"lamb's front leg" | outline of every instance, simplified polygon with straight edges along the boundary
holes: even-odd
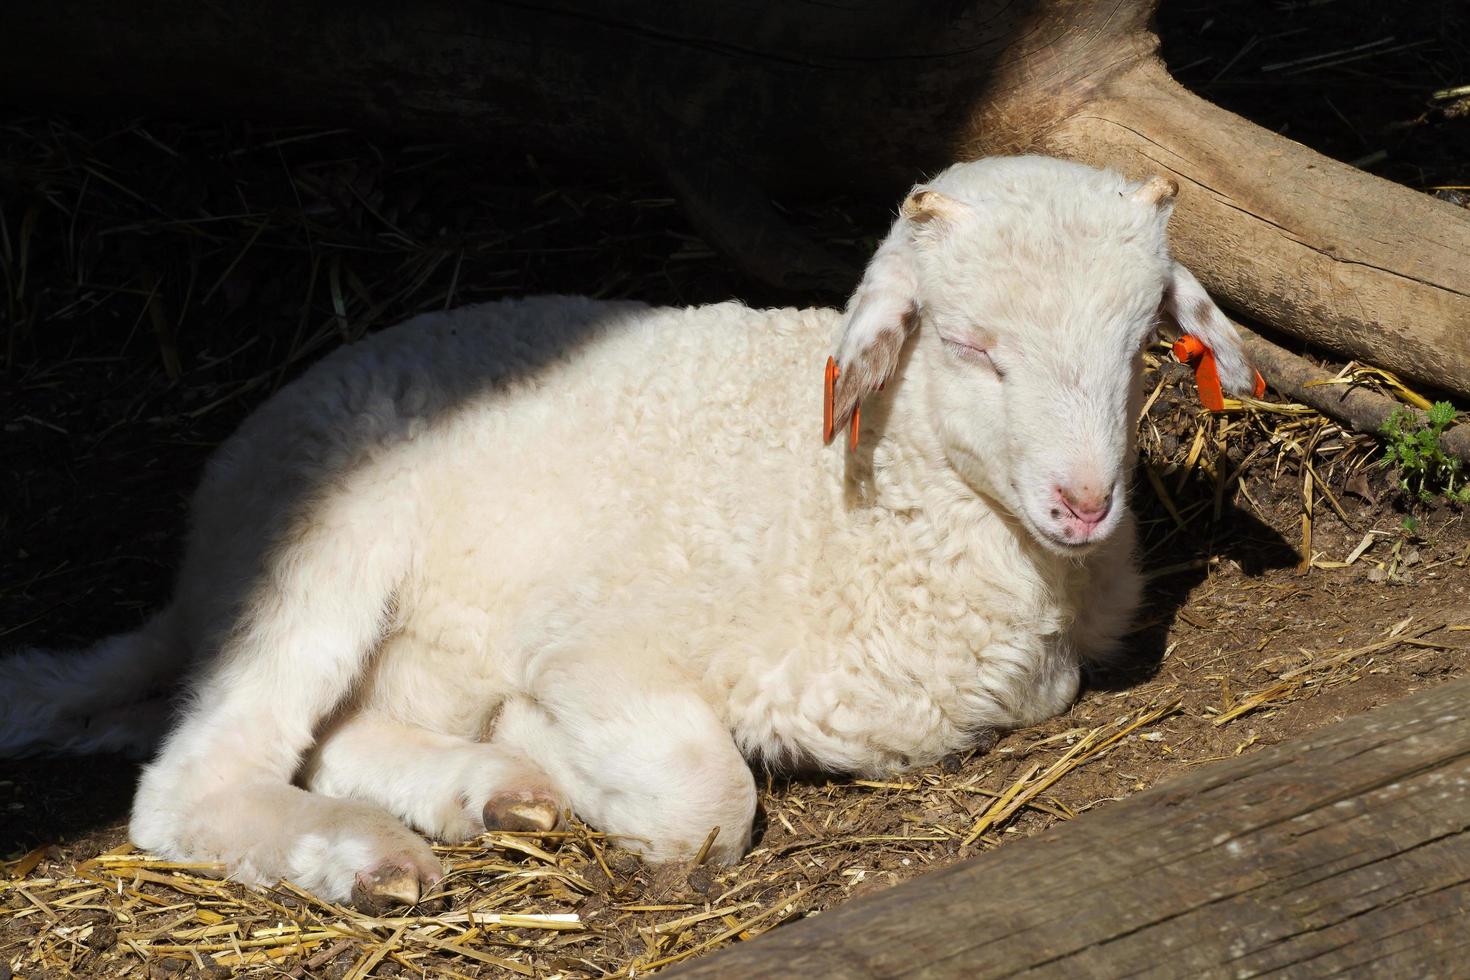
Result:
[[[757,800],[754,777],[725,726],[690,684],[668,670],[562,657],[537,665],[530,695],[508,702],[498,722],[492,742],[524,752],[547,770],[580,818],[654,862],[693,859],[715,827],[719,828],[709,859],[722,863],[735,863],[749,847]]]
[[[267,885],[283,879],[330,901],[352,901],[368,909],[417,902],[424,890],[442,877],[444,869],[427,842],[378,805],[346,799],[333,799],[286,784],[244,784],[196,798],[186,787],[174,787],[181,806],[167,815],[173,836],[167,844],[149,840],[134,829],[132,836],[141,846],[169,855],[195,860],[219,861],[227,866],[230,877],[248,884]],[[157,819],[164,815],[155,809],[148,818]],[[166,785],[154,781],[153,790]]]
[[[408,556],[401,515],[379,513],[346,497],[335,512],[318,513],[308,532],[274,551],[250,583],[250,591],[193,688],[189,707],[154,761],[145,769],[134,803],[130,832],[137,845],[182,860],[223,862],[233,876],[260,884],[286,878],[330,900],[412,901],[443,872],[427,843],[379,806],[304,792],[290,784],[319,724],[349,692],[379,639],[389,598]],[[231,579],[223,569],[218,577],[222,585]]]
[[[362,709],[348,714],[323,732],[303,768],[302,781],[308,789],[326,796],[355,799],[378,804],[429,837],[449,841],[466,840],[487,830],[548,831],[556,827],[565,803],[548,776],[523,754],[504,745],[472,741],[409,725]]]

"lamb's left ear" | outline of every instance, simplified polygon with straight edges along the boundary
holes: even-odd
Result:
[[[1178,262],[1173,262],[1170,281],[1164,295],[1163,312],[1177,323],[1181,334],[1194,337],[1212,353],[1221,386],[1226,392],[1237,395],[1254,394],[1258,397],[1263,393],[1259,376],[1247,361],[1236,328],[1216,305],[1190,271]]]
[[[918,280],[913,257],[918,239],[943,234],[948,226],[960,219],[968,206],[930,189],[918,186],[904,200],[898,220],[874,254],[848,304],[840,337],[833,357],[836,376],[832,388],[825,438],[850,422],[862,399],[878,389],[896,368],[905,338],[918,322]]]

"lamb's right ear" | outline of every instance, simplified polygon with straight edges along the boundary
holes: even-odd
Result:
[[[905,338],[918,322],[918,284],[913,255],[916,234],[941,233],[947,224],[959,219],[966,206],[935,191],[922,187],[914,189],[903,202],[897,222],[877,249],[847,307],[842,332],[833,358],[836,371],[826,438],[849,422],[863,398],[877,390],[896,368]]]

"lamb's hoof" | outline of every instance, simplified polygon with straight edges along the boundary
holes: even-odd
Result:
[[[993,750],[998,743],[1003,733],[999,728],[987,727],[979,730],[975,733],[973,751],[978,754],[988,753]]]
[[[375,914],[397,906],[410,906],[418,903],[421,893],[420,877],[412,868],[390,863],[386,863],[372,870],[358,873],[353,887],[352,898],[353,904],[362,911]]]
[[[542,791],[511,791],[497,794],[488,800],[483,809],[483,819],[486,829],[513,832],[549,832],[555,830],[560,821],[560,808],[556,799]]]

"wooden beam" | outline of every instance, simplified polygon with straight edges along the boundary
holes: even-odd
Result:
[[[671,972],[676,978],[829,978],[1075,976],[1315,976],[1338,972],[1382,976],[1463,975],[1470,949],[1470,681],[1464,678],[1250,756],[1214,764],[1050,831],[797,923]]]

